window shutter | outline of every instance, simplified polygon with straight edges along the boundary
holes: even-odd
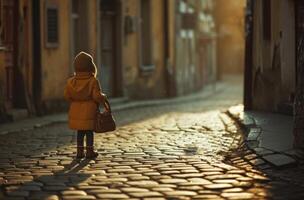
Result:
[[[46,5],[46,16],[45,25],[46,31],[45,29],[46,37],[46,47],[49,48],[53,48],[58,47],[59,41],[59,23],[58,10],[58,6],[56,5]]]

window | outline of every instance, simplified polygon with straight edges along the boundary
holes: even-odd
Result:
[[[58,19],[58,6],[56,5],[47,5],[46,8],[46,18],[45,25],[46,31],[45,29],[46,37],[46,47],[51,48],[58,47],[59,40]]]
[[[154,68],[152,60],[152,47],[151,20],[151,9],[150,11],[151,6],[150,5],[151,1],[149,0],[142,0],[141,3],[141,66],[143,70],[150,70]]]
[[[271,0],[263,0],[263,36],[265,40],[271,40]]]
[[[182,29],[185,29],[192,30],[196,28],[197,20],[197,15],[194,13],[183,13],[182,16],[182,25],[181,23]]]

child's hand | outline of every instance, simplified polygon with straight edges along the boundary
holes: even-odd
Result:
[[[105,106],[105,111],[108,112],[110,112],[110,107],[107,106],[107,104],[103,104],[105,105],[104,108]],[[102,93],[100,94],[103,96],[105,103],[107,101],[107,97],[106,94]]]
[[[108,107],[105,107],[105,111],[107,112],[111,112],[110,111]]]
[[[107,99],[107,98],[106,94],[105,94],[101,92],[102,97],[105,99]]]

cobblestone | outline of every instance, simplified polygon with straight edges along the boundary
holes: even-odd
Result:
[[[235,94],[240,90],[235,86],[228,83],[227,90],[208,99],[197,102],[192,102],[147,108],[142,108],[114,113],[119,126],[116,132],[95,135],[95,145],[99,155],[95,160],[75,160],[75,133],[69,130],[64,123],[6,135],[0,137],[0,185],[0,200],[3,194],[4,199],[18,198],[23,199],[48,199],[52,200],[63,199],[145,199],[149,200],[166,199],[249,199],[270,198],[282,195],[270,187],[281,188],[286,185],[275,184],[271,177],[252,167],[242,157],[232,158],[228,161],[224,159],[238,148],[242,141],[242,135],[237,124],[221,111],[229,106],[241,102]],[[248,159],[255,159],[254,155],[244,152]],[[301,195],[299,187],[295,194]]]

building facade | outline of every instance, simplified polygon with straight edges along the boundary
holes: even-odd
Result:
[[[295,55],[296,51],[295,36],[295,1],[284,0],[279,2],[270,0],[257,0],[254,5],[253,20],[253,41],[252,64],[252,92],[253,100],[252,104],[253,108],[270,111],[279,111],[283,104],[289,103],[290,99],[295,92],[296,78],[295,79],[296,59]]]
[[[304,32],[303,28],[304,20],[304,2],[299,0],[283,0],[279,1],[271,0],[247,0],[246,35],[246,58],[245,81],[245,109],[249,109],[276,112],[293,115],[294,119],[294,140],[295,147],[304,147],[304,109],[303,105],[304,83],[303,85],[304,69],[303,51],[304,43],[303,44]]]
[[[62,91],[68,77],[73,74],[73,58],[79,51],[86,51],[92,55],[99,71],[98,76],[104,92],[111,98],[145,99],[164,98],[187,94],[201,89],[203,85],[211,80],[215,70],[215,57],[214,22],[210,11],[213,1],[204,0],[84,0],[0,0],[0,104],[1,122],[17,116],[38,115],[61,110],[66,104],[63,99]]]
[[[210,0],[189,0],[187,1],[175,1],[176,7],[176,13],[174,18],[175,20],[173,30],[176,30],[175,37],[173,42],[175,51],[174,64],[173,64],[175,73],[174,75],[176,90],[176,95],[183,95],[200,89],[204,85],[215,81],[216,77],[216,42],[215,23],[213,15],[214,3]]]

